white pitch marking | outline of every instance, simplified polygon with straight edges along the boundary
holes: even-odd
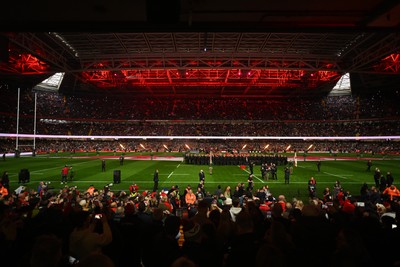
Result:
[[[191,174],[175,174],[175,176],[188,176]],[[172,175],[170,174],[158,174],[162,176],[167,175]],[[152,173],[151,175],[153,175]]]
[[[344,176],[332,174],[331,173],[323,172],[326,174],[337,177],[345,179],[349,179],[345,177]]]
[[[326,174],[320,174],[316,175],[320,177],[321,176],[330,176],[334,175],[329,173],[323,172]],[[346,177],[354,176],[355,175],[347,174],[336,174],[339,175]]]
[[[31,173],[35,173],[40,171],[44,171],[56,169],[60,169],[64,166],[60,167],[55,167],[43,169],[35,170],[37,171],[31,171]],[[84,164],[90,162],[94,162],[91,160],[89,161],[85,161],[73,164],[73,166]],[[72,165],[71,163],[70,167]]]
[[[266,183],[264,181],[259,178],[255,175],[253,173],[253,177],[254,177],[260,181],[262,183]],[[245,169],[242,170],[246,172],[249,174],[251,173]],[[240,167],[239,165],[238,167]]]

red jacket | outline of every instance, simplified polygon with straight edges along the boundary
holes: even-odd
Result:
[[[62,170],[62,175],[68,175],[69,169],[68,167],[64,167]]]

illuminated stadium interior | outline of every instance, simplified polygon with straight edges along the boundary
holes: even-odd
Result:
[[[157,267],[330,266],[400,267],[398,248],[400,223],[400,6],[399,0],[279,0],[140,0],[42,1],[3,1],[0,18],[0,172],[0,255],[2,267],[50,266],[55,267]]]
[[[0,24],[11,31],[1,33],[1,49],[0,73],[1,85],[16,93],[17,88],[34,92],[53,91],[64,102],[64,106],[53,104],[53,111],[41,110],[48,102],[48,96],[38,94],[38,126],[34,135],[56,134],[70,136],[115,136],[94,126],[81,132],[50,130],[48,125],[62,120],[63,124],[75,123],[122,121],[133,123],[144,120],[151,124],[156,120],[182,120],[196,128],[197,120],[203,120],[202,124],[227,124],[226,120],[233,120],[240,124],[243,119],[254,125],[258,119],[265,122],[280,120],[302,123],[309,121],[331,123],[346,120],[350,123],[360,123],[359,119],[376,121],[383,118],[395,124],[398,113],[391,103],[383,111],[378,109],[388,99],[392,103],[398,98],[400,41],[399,30],[399,3],[389,1],[369,0],[360,5],[343,1],[322,4],[309,1],[288,5],[278,2],[267,5],[262,1],[248,1],[245,5],[238,1],[195,1],[190,5],[184,1],[163,2],[142,0],[118,5],[103,3],[93,6],[83,5],[77,10],[67,7],[60,13],[50,7],[44,12],[39,6],[24,10],[11,3],[9,13],[0,19]],[[371,134],[359,132],[360,126],[353,131],[334,130],[321,133],[321,138],[334,137],[385,136],[395,138],[398,133],[392,126],[390,130],[381,128]],[[22,123],[33,116],[33,109],[22,105],[21,125],[17,127],[12,123],[2,133],[32,134],[33,122]],[[93,105],[112,105],[115,116],[110,116],[89,108]],[[303,137],[302,133],[279,131],[275,136]],[[161,131],[158,136],[181,136],[179,130]],[[341,108],[326,97],[349,96],[338,100],[344,104]],[[15,97],[10,96],[4,112],[15,107]],[[369,110],[362,110],[366,98],[374,101]],[[230,133],[210,131],[205,136],[223,136]],[[207,105],[218,105],[207,110],[198,108],[210,99]],[[255,132],[239,136],[266,135],[265,131]],[[264,116],[261,109],[250,108],[254,105],[262,107],[268,114]],[[137,137],[154,134],[142,131]],[[242,112],[232,109],[240,106],[245,107]],[[155,105],[162,105],[163,109],[156,112]],[[29,96],[29,103],[33,104],[33,96]],[[146,105],[153,110],[144,112]],[[305,105],[318,106],[313,110]],[[290,105],[283,111],[281,105]],[[171,127],[180,127],[175,121]],[[212,119],[213,112],[220,116]],[[90,99],[79,98],[86,94]],[[20,16],[12,16],[18,10]],[[15,120],[14,115],[6,120]],[[299,105],[297,109],[290,104]]]

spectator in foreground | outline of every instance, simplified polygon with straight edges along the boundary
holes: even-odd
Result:
[[[106,216],[101,214],[97,214],[95,215],[85,211],[79,211],[75,214],[76,223],[75,227],[71,233],[69,237],[69,248],[71,256],[72,256],[78,260],[80,260],[94,252],[102,253],[102,248],[112,242],[112,233]],[[96,232],[96,225],[99,223],[102,227],[102,233]]]

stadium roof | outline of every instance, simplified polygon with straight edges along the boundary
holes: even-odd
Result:
[[[400,33],[400,3],[396,1],[372,0],[346,1],[342,0],[326,2],[310,0],[302,1],[288,0],[284,1],[192,0],[144,0],[132,1],[121,0],[117,1],[70,1],[58,4],[46,0],[43,4],[15,2],[9,3],[0,18],[0,27],[9,31],[1,33],[0,44],[0,82],[32,88],[38,83],[58,72],[66,73],[59,90],[68,93],[88,92],[127,93],[138,96],[173,97],[199,96],[204,97],[273,97],[328,94],[344,73],[350,73],[352,90],[358,93],[380,90],[397,90],[400,79],[399,62]]]

